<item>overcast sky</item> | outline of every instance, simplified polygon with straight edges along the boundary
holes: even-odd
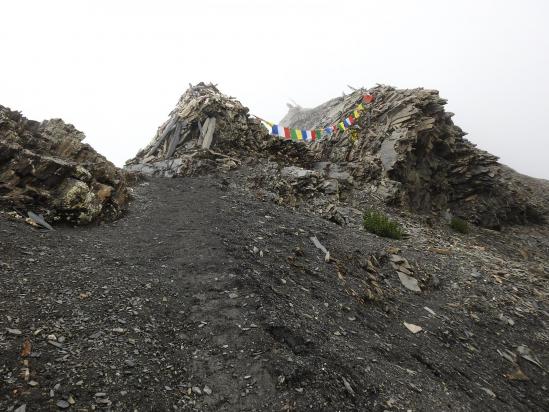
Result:
[[[469,133],[469,140],[500,157],[503,163],[532,176],[549,178],[548,148],[549,86],[549,1],[532,1],[413,1],[363,0],[351,1],[243,1],[135,1],[31,1],[2,1],[0,8],[0,103],[37,120],[59,116],[87,134],[87,142],[119,166],[149,142],[190,82],[216,82],[222,91],[236,97],[260,117],[277,121],[284,116],[289,98],[308,108],[348,91],[346,85],[372,87],[378,82],[395,86],[436,88],[449,102],[446,109],[455,113],[454,121]]]

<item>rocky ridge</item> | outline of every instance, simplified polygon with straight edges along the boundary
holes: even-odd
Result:
[[[223,95],[215,86],[202,83],[187,90],[149,145],[127,163],[126,169],[156,176],[188,176],[216,170],[225,172],[245,164],[253,165],[253,172],[247,181],[260,195],[279,203],[308,208],[340,223],[349,222],[349,214],[358,216],[363,203],[378,203],[378,207],[397,206],[416,212],[439,215],[444,217],[457,216],[484,227],[498,229],[505,224],[541,223],[547,216],[548,197],[540,187],[548,186],[545,182],[523,176],[499,163],[497,157],[479,149],[465,138],[466,133],[452,122],[452,114],[443,110],[446,103],[435,90],[415,89],[400,90],[387,86],[378,86],[368,90],[360,89],[311,109],[290,105],[290,110],[280,123],[285,127],[314,129],[335,124],[352,112],[366,93],[373,95],[376,100],[367,104],[365,113],[350,131],[339,131],[312,144],[283,141],[270,135],[257,118],[250,116],[247,108],[233,98]]]

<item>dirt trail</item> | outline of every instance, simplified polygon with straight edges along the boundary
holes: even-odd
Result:
[[[212,177],[150,180],[139,185],[128,216],[117,222],[89,228],[64,228],[44,233],[0,215],[0,410],[15,410],[25,403],[27,411],[58,409],[74,402],[70,410],[112,409],[122,411],[225,410],[548,410],[548,373],[524,359],[517,360],[530,381],[510,381],[502,376],[514,367],[496,351],[527,344],[543,365],[548,365],[546,304],[542,299],[512,327],[497,320],[499,304],[486,304],[498,290],[498,298],[506,292],[487,277],[471,281],[469,263],[439,255],[425,259],[424,246],[412,240],[393,242],[254,199],[233,184],[237,179]],[[410,261],[420,261],[424,271],[438,273],[421,296],[402,289],[383,259],[384,249],[397,246]],[[308,237],[316,234],[337,261],[327,263]],[[380,257],[379,275],[366,274],[363,261],[373,255]],[[479,322],[460,304],[475,296]],[[377,296],[367,301],[353,292],[367,284]],[[426,333],[412,334],[402,325],[404,321],[421,325]],[[20,355],[27,336],[33,348],[28,358]],[[28,377],[25,372],[24,358],[28,361]]]

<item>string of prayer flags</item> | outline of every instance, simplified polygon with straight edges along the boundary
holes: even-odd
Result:
[[[277,136],[282,137],[286,140],[301,141],[314,141],[322,137],[322,129],[312,130],[296,129],[292,129],[274,124],[271,128],[271,134]]]
[[[302,129],[294,129],[271,123],[258,118],[270,126],[272,135],[281,137],[286,140],[299,141],[315,141],[321,139],[323,135],[330,135],[336,130],[344,131],[354,125],[365,109],[364,104],[360,103],[347,118],[335,125],[326,127],[323,129],[308,130]],[[368,94],[363,96],[363,102],[367,103],[371,103],[375,98],[371,95]]]

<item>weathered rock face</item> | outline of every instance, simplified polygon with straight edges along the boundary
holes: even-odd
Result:
[[[87,144],[83,144],[84,134],[60,119],[52,119],[41,123],[27,119],[20,114],[0,105],[0,206],[42,213],[48,222],[69,222],[75,224],[86,224],[100,220],[117,218],[121,215],[129,199],[129,195],[124,172],[117,168]]]
[[[201,83],[189,88],[181,97],[174,110],[170,113],[169,118],[159,129],[149,145],[126,163],[126,169],[150,175],[167,176],[176,176],[193,175],[220,168],[226,170],[234,168],[244,160],[249,161],[253,153],[264,157],[281,143],[271,137],[258,119],[249,116],[249,110],[234,98],[224,95],[214,85]]]
[[[359,120],[355,129],[357,138],[353,139],[348,132],[341,132],[310,146],[317,160],[327,160],[346,167],[357,183],[367,184],[388,203],[404,206],[417,211],[446,210],[486,227],[496,228],[505,223],[541,222],[547,213],[547,198],[535,187],[534,180],[521,175],[498,163],[497,157],[476,148],[474,144],[463,138],[466,134],[450,120],[454,114],[444,111],[445,100],[440,98],[437,91],[420,89],[400,90],[385,86],[379,86],[367,91],[375,97],[374,102],[368,104],[365,113]],[[351,113],[366,91],[358,90],[352,94],[331,100],[313,109],[292,107],[280,124],[289,127],[314,128],[332,125]]]

